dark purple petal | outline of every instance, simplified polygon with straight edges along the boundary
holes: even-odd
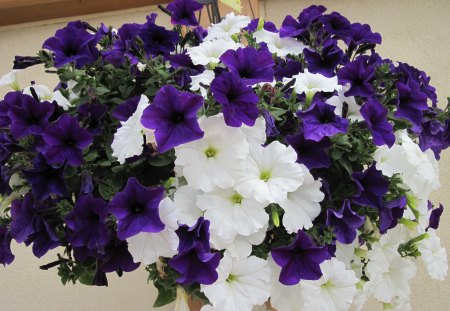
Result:
[[[15,257],[12,253],[11,250],[11,243],[12,237],[10,232],[6,226],[0,226],[0,264],[3,264],[4,266],[8,265],[12,263]]]
[[[383,206],[379,209],[380,221],[380,233],[384,234],[388,230],[397,226],[398,220],[403,217],[403,214],[405,210],[406,202],[407,204],[406,196],[403,196],[396,199],[392,200],[388,202],[383,202]]]
[[[427,97],[425,93],[421,92],[418,83],[412,80],[411,79],[407,85],[400,82],[396,84],[398,93],[397,110],[394,116],[407,119],[416,125],[420,125],[423,118],[423,112],[428,109],[427,101]]]
[[[367,126],[371,132],[373,137],[373,141],[375,145],[379,146],[386,145],[390,147],[394,144],[395,140],[395,136],[393,132],[393,126],[388,122],[387,117],[388,113],[388,109],[383,106],[378,100],[371,98],[361,107],[360,112],[364,119]]]
[[[306,49],[303,51],[307,65],[308,71],[314,73],[319,73],[327,77],[331,77],[335,75],[334,71],[341,62],[344,56],[344,52],[337,46],[337,42],[334,40],[327,40],[324,44],[320,53]]]
[[[440,204],[438,208],[432,210],[429,220],[429,227],[427,228],[438,229],[440,221],[441,216],[443,212],[444,208],[442,204]]]
[[[376,169],[375,164],[372,164],[366,171],[362,172],[356,172],[352,174],[352,179],[355,183],[357,188],[357,193],[353,196],[352,201],[357,204],[381,209],[383,205],[382,198],[388,191],[388,183],[387,179],[383,176],[382,172]]]
[[[204,6],[198,2],[194,0],[175,0],[170,3],[166,7],[168,11],[172,12],[171,19],[171,23],[175,25],[198,26],[198,21],[195,15],[195,12],[200,11]]]
[[[375,73],[375,67],[369,64],[369,56],[365,55],[361,55],[353,61],[347,64],[342,68],[338,71],[337,75],[339,80],[339,84],[344,85],[347,83],[350,83],[350,89],[345,92],[345,96],[353,96],[372,97],[374,94],[374,90],[372,84],[371,84],[374,79]]]
[[[343,204],[341,209],[337,211],[330,208],[327,211],[326,227],[332,227],[338,241],[344,244],[351,244],[355,240],[357,233],[356,229],[357,229],[363,225],[365,221],[365,217],[358,214],[351,209],[350,200],[345,200]]]
[[[137,108],[138,104],[140,100],[140,96],[136,96],[131,98],[130,98],[115,107],[112,112],[112,116],[120,121],[125,121],[127,120],[133,115]]]

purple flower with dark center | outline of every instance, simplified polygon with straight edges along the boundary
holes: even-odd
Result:
[[[107,273],[116,271],[120,274],[123,272],[130,272],[136,270],[140,265],[140,263],[134,263],[132,256],[128,249],[128,242],[119,240],[115,237],[112,237],[107,245],[105,249],[105,253],[102,257],[100,267],[101,271]]]
[[[10,106],[8,112],[8,116],[11,120],[10,129],[14,138],[18,139],[30,135],[41,135],[49,124],[49,119],[53,113],[54,107],[50,102],[39,102],[31,96],[23,94],[21,100],[21,106]]]
[[[280,283],[287,285],[294,285],[300,282],[302,279],[307,280],[318,280],[322,275],[320,268],[320,264],[331,257],[326,246],[319,247],[315,245],[309,236],[301,230],[299,230],[295,239],[290,245],[283,247],[272,249],[271,253],[275,263],[282,267],[279,279]]]
[[[230,72],[224,72],[213,80],[211,84],[211,91],[216,101],[222,105],[222,110],[226,125],[234,127],[239,127],[243,124],[250,126],[254,125],[259,113],[257,106],[259,99],[251,87],[246,85],[240,77]]]
[[[66,197],[67,195],[65,180],[63,175],[64,171],[64,167],[59,168],[55,168],[47,163],[46,159],[42,154],[38,153],[35,158],[33,162],[33,169],[24,170],[23,173],[28,182],[30,183],[32,188],[32,192],[36,199],[42,201],[48,198],[52,194]]]
[[[336,35],[337,37],[341,38],[345,37],[349,35],[351,31],[351,25],[348,19],[343,16],[337,12],[332,12],[331,14],[327,14],[320,17],[318,21],[322,22],[324,28],[326,32],[332,35]]]
[[[369,25],[365,24],[355,23],[351,25],[351,35],[344,40],[348,46],[350,44],[354,46],[364,44],[381,44],[382,39],[380,34],[372,31]]]
[[[159,205],[164,193],[164,187],[151,188],[142,186],[136,178],[130,176],[123,191],[117,193],[110,202],[108,206],[109,211],[118,219],[117,235],[120,240],[124,240],[141,232],[148,232],[153,233],[162,231],[165,226],[162,222],[159,215]]]
[[[202,138],[204,133],[200,128],[197,119],[197,112],[203,104],[203,97],[199,95],[186,92],[182,92],[170,85],[166,85],[160,89],[153,100],[153,104],[147,107],[144,111],[141,120],[142,125],[147,128],[155,130],[155,137],[159,152],[162,153],[178,145]]]
[[[327,77],[331,77],[335,75],[334,72],[336,68],[341,62],[344,56],[343,51],[337,46],[337,42],[334,40],[329,40],[324,43],[321,53],[320,53],[306,49],[303,51],[307,65],[308,71],[314,73],[319,73]]]
[[[404,213],[407,200],[405,195],[395,199],[388,202],[384,202],[380,209],[379,207],[380,227],[380,233],[383,234],[388,230],[397,226],[398,220],[403,217],[403,213]]]
[[[11,250],[11,241],[12,239],[11,234],[6,226],[0,226],[0,264],[3,264],[4,266],[8,265],[12,263],[15,257],[12,253]]]
[[[378,100],[371,98],[360,108],[360,112],[364,119],[366,125],[372,133],[373,139],[374,144],[378,146],[386,145],[390,147],[394,144],[395,140],[395,136],[393,132],[393,126],[388,122],[387,117],[388,113],[388,109],[381,104]]]
[[[175,31],[170,31],[163,27],[157,25],[153,22],[148,20],[144,25],[142,25],[138,34],[142,40],[144,44],[144,49],[147,55],[155,56],[175,51],[175,46],[179,40],[179,34]]]
[[[141,26],[140,24],[132,24],[125,24],[119,28],[118,33],[118,39],[114,41],[113,46],[107,51],[102,52],[102,57],[108,62],[116,66],[120,66],[124,64],[125,60],[125,55],[130,59],[132,64],[138,63],[137,57],[130,53],[126,53],[137,47],[134,41]]]
[[[77,68],[94,63],[98,58],[99,53],[95,46],[100,38],[101,37],[89,33],[85,29],[76,27],[72,24],[70,24],[62,29],[57,30],[55,36],[48,39],[43,43],[43,48],[54,52],[55,54],[54,61],[55,67],[59,68],[66,64],[73,62]]]
[[[330,158],[328,154],[328,150],[331,146],[331,142],[329,138],[325,137],[318,141],[310,140],[306,139],[305,136],[304,131],[302,126],[300,126],[298,132],[293,135],[288,135],[284,138],[288,144],[292,146],[297,153],[297,162],[303,164],[310,170],[314,168],[326,168],[330,166],[331,162]]]
[[[195,15],[195,12],[200,11],[204,6],[198,2],[194,0],[174,0],[167,5],[166,9],[172,13],[171,18],[171,24],[176,25],[197,26],[199,22],[198,21]]]
[[[430,228],[434,229],[438,229],[440,221],[441,216],[443,212],[444,208],[442,204],[440,204],[438,208],[432,210],[430,216],[429,221],[429,225],[427,229],[427,230]]]
[[[102,123],[109,109],[107,105],[95,103],[84,103],[78,107],[78,119],[82,124],[86,124],[86,129],[93,135],[98,135],[102,133]]]
[[[65,162],[72,166],[80,166],[83,162],[83,155],[82,151],[92,143],[93,139],[92,134],[87,130],[81,127],[77,119],[67,114],[63,114],[54,124],[49,125],[43,135],[46,146],[39,148],[44,154],[50,164],[63,163]]]
[[[308,110],[297,112],[297,116],[303,121],[304,137],[309,140],[312,140],[317,142],[322,140],[325,137],[335,136],[338,133],[346,133],[348,126],[348,120],[336,115],[334,111],[336,107],[321,101],[315,101]]]
[[[194,226],[190,227],[184,225],[179,227],[179,228],[176,232],[179,238],[179,252],[176,256],[169,260],[169,265],[182,275],[176,280],[180,284],[188,285],[194,283],[205,284],[205,285],[214,283],[218,279],[218,274],[216,270],[219,264],[221,257],[220,253],[210,253],[209,236],[209,221],[201,217]]]
[[[357,189],[357,193],[353,196],[352,201],[357,204],[381,209],[383,205],[382,198],[387,192],[389,183],[383,175],[382,172],[376,169],[375,164],[372,164],[366,171],[362,172],[356,172],[352,174],[351,179],[355,182]]]
[[[371,97],[374,95],[374,90],[372,84],[371,84],[374,79],[375,73],[375,67],[368,64],[369,57],[366,55],[362,55],[353,61],[349,63],[344,67],[338,71],[337,75],[339,80],[339,84],[344,85],[347,83],[350,83],[350,89],[344,93],[346,97],[350,96],[354,96]]]
[[[108,214],[107,203],[102,199],[93,197],[92,195],[84,195],[79,197],[72,211],[66,216],[65,221],[68,228],[72,230],[69,239],[70,243],[75,247],[85,246],[90,249],[101,249],[109,242],[109,231],[106,222]]]
[[[286,16],[284,20],[280,29],[280,37],[303,37],[308,33],[310,25],[319,19],[326,10],[327,9],[323,6],[312,5],[301,12],[296,20],[290,15]]]
[[[247,26],[243,28],[243,30],[249,32],[247,33],[252,33],[256,31],[257,31],[260,20],[260,18],[256,18],[252,20],[251,21]],[[272,22],[263,20],[263,29],[270,32],[278,32],[277,28],[276,27]]]
[[[230,49],[223,54],[220,59],[230,70],[240,76],[247,85],[251,85],[263,82],[272,82],[274,77],[272,68],[274,65],[272,54],[266,50],[261,50],[259,51],[252,47],[247,47],[243,48],[239,48],[235,50]]]
[[[276,60],[276,64],[273,68],[274,72],[274,76],[277,81],[282,81],[284,77],[285,78],[290,78],[295,75],[300,73],[303,69],[303,67],[301,63],[297,61],[295,61],[288,59],[286,60],[279,58]]]
[[[400,82],[397,83],[398,98],[397,101],[397,110],[394,115],[398,117],[407,119],[416,125],[420,125],[423,118],[423,114],[428,108],[427,102],[427,98],[426,94],[420,91],[420,87],[418,83],[412,80],[410,80],[407,85]]]
[[[344,244],[351,244],[355,240],[357,233],[357,229],[363,225],[365,221],[365,217],[358,214],[351,209],[351,205],[349,200],[345,200],[343,204],[341,209],[337,211],[330,208],[327,211],[326,227],[332,227],[338,241]]]
[[[133,115],[137,108],[138,104],[140,100],[140,96],[136,96],[126,100],[120,104],[115,107],[112,112],[112,116],[120,121],[125,121],[127,120]]]

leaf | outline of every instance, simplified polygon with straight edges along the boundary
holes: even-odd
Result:
[[[162,285],[158,285],[158,283],[155,283],[155,287],[157,287],[158,291],[158,295],[153,305],[154,308],[161,307],[170,303],[176,300],[176,293],[175,288],[173,288],[165,289]]]

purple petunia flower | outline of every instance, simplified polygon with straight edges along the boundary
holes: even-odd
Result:
[[[198,21],[195,15],[195,12],[200,11],[204,6],[198,2],[194,0],[174,0],[167,5],[166,9],[172,13],[171,18],[171,24],[176,25],[197,26],[199,22]]]
[[[304,130],[302,126],[300,126],[298,132],[293,135],[288,135],[284,138],[288,144],[292,146],[297,153],[297,162],[303,164],[310,170],[314,168],[326,168],[331,165],[331,161],[327,151],[331,146],[331,140],[327,137],[323,137],[320,141],[309,140],[305,138]]]
[[[108,210],[118,219],[117,235],[120,240],[124,240],[141,232],[159,232],[163,230],[165,226],[162,222],[159,215],[159,205],[164,193],[164,187],[150,188],[141,185],[135,177],[129,178],[123,191],[119,192],[113,197],[108,206]]]
[[[198,111],[203,104],[203,98],[199,95],[186,92],[182,92],[170,85],[166,85],[159,90],[154,99],[153,104],[147,107],[144,111],[141,120],[142,125],[147,128],[155,130],[155,137],[159,152],[162,153],[178,145],[202,138],[204,133],[200,128],[196,116]]]
[[[308,71],[312,73],[319,73],[327,77],[331,77],[335,75],[334,72],[336,68],[341,62],[344,56],[344,52],[337,46],[337,42],[334,40],[327,40],[324,44],[320,53],[306,49],[303,51],[307,65]]]
[[[102,133],[102,123],[108,111],[108,106],[103,104],[93,103],[83,103],[78,108],[78,119],[80,123],[85,124],[85,128],[93,135],[98,135]]]
[[[280,283],[287,285],[294,285],[300,282],[302,279],[307,280],[318,280],[322,275],[319,264],[331,257],[326,246],[319,247],[315,245],[309,236],[301,230],[299,230],[295,239],[290,245],[283,247],[272,249],[271,253],[275,263],[282,267],[279,279]]]
[[[107,203],[102,199],[93,197],[92,195],[84,195],[79,197],[72,211],[66,216],[65,221],[68,228],[73,231],[69,236],[69,240],[72,245],[76,247],[85,246],[89,249],[97,249],[101,250],[109,242],[109,231],[106,223],[106,219],[108,215]]]
[[[78,27],[74,24],[70,24],[62,29],[57,30],[55,36],[48,39],[43,43],[43,48],[54,52],[55,54],[54,61],[55,67],[59,68],[66,64],[74,62],[77,69],[93,63],[98,59],[99,54],[96,45],[101,37],[89,33],[82,27]]]
[[[348,45],[355,46],[363,44],[381,44],[382,39],[380,34],[372,31],[369,25],[365,24],[355,23],[351,25],[350,37],[344,38],[344,42]]]
[[[218,274],[216,270],[219,264],[221,257],[220,253],[211,253],[209,242],[209,228],[210,222],[202,217],[200,217],[195,225],[191,227],[184,225],[179,227],[176,232],[179,238],[179,245],[178,249],[179,253],[169,261],[169,265],[182,275],[176,280],[180,284],[187,285],[197,283],[206,285],[214,283],[218,279]]]
[[[371,98],[360,108],[360,112],[364,119],[367,126],[371,132],[373,137],[373,141],[375,145],[379,146],[386,145],[390,147],[394,144],[395,140],[395,136],[393,132],[393,126],[388,122],[387,117],[388,113],[388,109],[381,104],[378,100]]]
[[[343,204],[341,209],[337,211],[330,208],[327,212],[326,226],[330,226],[332,227],[338,241],[344,244],[351,244],[355,239],[357,234],[356,230],[363,225],[365,221],[365,217],[358,214],[351,209],[351,205],[349,200],[345,200]]]
[[[252,47],[247,47],[243,48],[239,48],[235,50],[230,49],[223,54],[220,59],[230,70],[240,76],[247,85],[253,85],[262,82],[272,82],[274,77],[272,68],[274,65],[272,54],[267,50],[259,50],[259,51]]]
[[[45,158],[42,154],[38,153],[35,158],[33,162],[33,169],[24,170],[23,173],[28,182],[31,184],[32,192],[36,199],[42,201],[48,198],[51,194],[63,196],[67,196],[67,193],[65,181],[63,174],[64,174],[64,167],[59,168],[55,168],[48,164]]]
[[[32,195],[28,192],[22,200],[16,199],[11,204],[11,220],[10,229],[12,237],[19,243],[24,242],[28,236],[34,233],[35,228],[33,222],[35,214],[34,200]]]
[[[427,102],[427,98],[426,94],[420,91],[420,87],[418,83],[412,80],[410,80],[407,85],[400,82],[397,83],[398,98],[397,101],[397,110],[394,115],[398,117],[407,119],[416,125],[420,125],[423,118],[423,114],[428,108]]]
[[[322,22],[324,28],[326,32],[332,35],[336,35],[339,38],[343,38],[351,34],[351,25],[348,19],[343,16],[337,12],[332,12],[332,13],[324,15],[319,18],[319,21]]]
[[[222,105],[222,110],[226,125],[234,127],[239,127],[243,124],[250,126],[254,125],[259,113],[257,106],[259,99],[251,87],[246,85],[240,77],[230,72],[224,72],[213,80],[211,84],[211,91],[216,101]]]
[[[192,31],[193,36],[194,46],[198,46],[199,44],[203,42],[203,40],[207,37],[208,33],[208,31],[201,26],[196,26]]]
[[[295,61],[288,59],[286,60],[279,58],[276,60],[276,64],[273,69],[274,71],[274,76],[277,81],[282,81],[284,77],[285,78],[292,78],[292,76],[299,74],[303,69],[302,63],[297,61]]]
[[[290,15],[286,16],[284,20],[280,29],[280,37],[302,37],[308,33],[310,25],[319,19],[326,10],[325,6],[319,5],[312,5],[301,12],[296,20]]]
[[[63,114],[54,124],[49,125],[42,136],[46,144],[38,148],[45,156],[49,164],[63,163],[65,162],[72,166],[80,166],[83,162],[83,156],[82,151],[92,143],[93,139],[92,134],[87,130],[81,127],[77,119],[67,114]]]
[[[426,118],[423,120],[419,129],[419,146],[423,152],[428,149],[432,150],[436,159],[439,160],[441,151],[449,147],[450,145],[450,122],[447,120],[444,126],[440,121],[433,118]],[[435,113],[431,114],[435,116]]]
[[[147,23],[141,26],[138,35],[142,40],[144,44],[144,49],[147,55],[155,56],[175,51],[175,46],[179,41],[179,34],[175,31],[170,31],[163,27],[156,25],[153,18],[147,16]]]
[[[23,94],[21,98],[21,106],[10,106],[7,114],[11,121],[10,128],[13,137],[17,139],[30,135],[41,135],[49,124],[49,118],[53,115],[54,107],[50,102],[40,102],[31,96]]]
[[[172,68],[171,70],[176,72],[174,79],[178,85],[179,85],[183,88],[189,88],[192,81],[191,77],[202,73],[206,68],[202,65],[194,65],[189,55],[185,53],[174,54],[169,57]]]
[[[394,228],[397,224],[399,219],[403,217],[403,213],[404,213],[407,200],[406,201],[406,196],[402,196],[396,199],[387,202],[383,202],[383,205],[379,208],[380,226],[380,233],[382,234],[386,233],[388,229]]]
[[[0,264],[3,264],[4,266],[8,265],[12,263],[15,257],[12,253],[11,250],[11,241],[12,239],[11,234],[6,226],[0,226]]]
[[[357,189],[357,193],[353,196],[352,201],[357,204],[381,209],[383,205],[382,198],[388,191],[388,182],[384,176],[383,176],[382,172],[376,169],[375,164],[372,164],[366,171],[362,172],[356,172],[352,174],[351,179],[355,182]]]
[[[132,64],[136,64],[138,61],[137,57],[130,53],[126,53],[131,50],[138,47],[134,41],[141,26],[141,25],[134,23],[130,24],[125,24],[120,27],[117,34],[119,38],[115,40],[112,47],[107,51],[102,52],[102,58],[115,66],[122,66],[125,62],[125,55],[129,58]]]
[[[349,63],[338,72],[337,75],[339,80],[339,84],[344,85],[347,83],[350,83],[350,89],[344,93],[346,97],[351,96],[373,97],[374,91],[373,87],[371,83],[374,79],[375,73],[375,67],[369,64],[368,63],[370,57],[366,55],[362,55],[357,58],[353,61]]]
[[[333,136],[338,133],[346,133],[348,126],[348,120],[336,115],[334,111],[336,107],[321,101],[317,101],[311,105],[307,111],[298,111],[297,116],[303,121],[304,137],[309,140],[320,141],[325,137]]]
[[[442,204],[440,204],[438,208],[432,210],[430,216],[429,221],[429,225],[427,229],[427,230],[430,228],[434,229],[438,229],[440,221],[441,216],[443,212],[444,208]]]

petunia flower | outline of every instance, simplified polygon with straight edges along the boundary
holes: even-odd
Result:
[[[68,228],[72,231],[69,236],[69,240],[72,245],[78,247],[85,246],[89,249],[95,249],[102,250],[106,245],[110,239],[109,232],[106,222],[108,214],[107,203],[102,199],[93,197],[92,195],[84,195],[78,198],[72,211],[64,218]]]
[[[9,86],[16,91],[21,91],[21,88],[17,80],[17,73],[21,70],[15,69],[0,77],[0,88],[4,86]]]
[[[266,260],[253,256],[240,260],[233,259],[228,252],[225,252],[217,271],[219,275],[218,280],[214,283],[210,285],[201,285],[201,290],[206,296],[212,304],[214,310],[219,311],[251,311],[254,305],[261,305],[269,298],[270,294],[269,281],[270,283],[270,268]]]
[[[142,186],[136,178],[130,176],[124,189],[116,194],[112,199],[108,205],[108,209],[118,220],[118,226],[117,230],[119,239],[124,240],[141,232],[161,232],[164,228],[164,223],[160,220],[159,207],[164,191],[163,187],[151,188]]]
[[[326,227],[332,227],[335,234],[338,241],[344,244],[348,244],[352,243],[355,239],[357,235],[357,229],[363,225],[365,221],[365,217],[358,214],[351,209],[350,200],[344,200],[341,210],[334,210],[330,208],[327,211]]]
[[[166,8],[172,13],[171,18],[171,23],[175,25],[198,26],[198,21],[195,15],[195,11],[200,11],[203,7],[203,5],[196,1],[192,0],[176,0],[169,3]]]
[[[371,84],[375,77],[375,67],[369,64],[368,63],[370,57],[366,55],[362,55],[357,58],[353,61],[347,64],[339,70],[337,74],[340,84],[345,85],[346,83],[350,83],[350,88],[343,94],[346,96],[353,96],[370,97],[374,95],[374,90],[372,84]]]
[[[280,29],[280,33],[282,37],[303,37],[309,30],[310,25],[319,19],[326,10],[325,6],[319,5],[311,5],[303,10],[296,19],[289,15],[285,17],[285,18]]]
[[[427,97],[425,93],[421,92],[418,83],[412,80],[411,80],[406,84],[399,82],[396,85],[398,93],[397,106],[397,110],[394,115],[397,117],[404,118],[412,122],[413,124],[418,125],[420,124],[423,118],[423,112],[428,109],[427,101]]]
[[[203,99],[200,95],[179,91],[174,87],[170,85],[166,85],[159,90],[154,99],[153,103],[144,110],[141,118],[141,122],[144,127],[155,130],[155,137],[159,152],[162,153],[176,146],[202,138],[204,134],[200,128],[197,119],[197,112],[203,104]]]
[[[139,30],[138,35],[142,40],[144,49],[147,55],[156,56],[174,51],[175,47],[179,40],[179,35],[176,31],[168,30],[161,26],[156,25],[154,22],[154,18],[150,17],[147,17],[147,22],[141,26]]]
[[[197,46],[187,48],[187,53],[192,60],[193,64],[198,65],[206,65],[210,64],[214,66],[220,62],[220,58],[226,51],[231,49],[235,50],[242,46],[228,37],[227,39],[215,40],[209,41],[205,41],[201,43]]]
[[[80,126],[79,122],[76,118],[64,113],[55,123],[48,126],[42,136],[46,144],[38,148],[43,153],[49,163],[49,164],[66,163],[72,166],[79,166],[84,162],[82,151],[91,144],[93,140],[92,134],[87,130]]]
[[[64,167],[56,168],[50,165],[42,154],[38,153],[33,161],[33,168],[31,169],[23,170],[23,173],[28,182],[31,184],[32,192],[36,199],[42,201],[48,198],[52,194],[62,196],[67,196],[66,183],[64,177]]]
[[[425,263],[427,271],[431,278],[443,281],[447,276],[448,268],[448,264],[447,253],[445,248],[441,246],[440,239],[436,234],[435,230],[432,229],[428,231],[429,238],[422,240],[418,243],[418,249],[421,253],[421,257]]]
[[[346,133],[348,126],[348,120],[336,115],[334,111],[335,107],[321,101],[315,101],[307,111],[298,111],[297,115],[303,122],[304,137],[307,139],[312,140],[317,142],[322,140],[325,137],[335,136],[338,133]]]
[[[257,105],[259,99],[251,87],[246,85],[243,80],[239,78],[236,74],[225,72],[213,80],[211,84],[211,91],[216,101],[222,105],[222,110],[225,122],[228,126],[238,127],[244,124],[249,126],[253,126],[257,118],[259,113]]]
[[[383,176],[382,172],[377,169],[374,162],[368,169],[363,172],[356,172],[352,174],[352,179],[355,183],[357,188],[357,193],[353,196],[352,201],[357,204],[370,207],[377,208],[381,208],[382,204],[382,197],[387,193],[388,189],[388,180]]]
[[[229,39],[233,35],[240,32],[242,28],[243,28],[249,24],[251,20],[248,16],[236,15],[232,12],[227,14],[226,14],[225,18],[220,22],[216,24],[212,24],[208,29],[208,34],[204,40],[209,41],[217,39]]]
[[[313,73],[317,73],[321,74],[326,77],[330,77],[334,76],[335,69],[341,62],[344,56],[343,51],[337,46],[337,42],[334,40],[328,40],[324,42],[321,52],[312,51],[308,49],[304,49],[304,56],[307,63],[307,67],[309,72]]]
[[[402,218],[405,210],[406,204],[406,196],[402,196],[392,200],[388,202],[383,202],[383,205],[379,208],[380,226],[380,233],[384,234],[389,229],[393,228],[397,226],[398,220]]]
[[[279,278],[280,283],[287,285],[294,285],[298,283],[302,280],[315,280],[320,279],[322,273],[319,265],[325,260],[330,258],[327,247],[326,246],[320,247],[316,246],[308,235],[303,230],[298,230],[295,240],[287,246],[272,249],[271,254],[276,264],[282,267],[282,268]]]
[[[243,48],[239,48],[236,50],[227,50],[219,59],[233,72],[240,76],[247,85],[253,85],[262,82],[272,82],[274,77],[272,68],[274,65],[272,54],[266,50],[257,50],[252,47],[247,47]]]
[[[275,54],[280,57],[284,57],[290,54],[295,55],[301,54],[306,47],[305,45],[292,38],[287,37],[285,38],[280,37],[280,33],[271,32],[263,29],[253,33],[253,36],[258,43],[263,43],[267,44],[267,47],[271,53]]]

